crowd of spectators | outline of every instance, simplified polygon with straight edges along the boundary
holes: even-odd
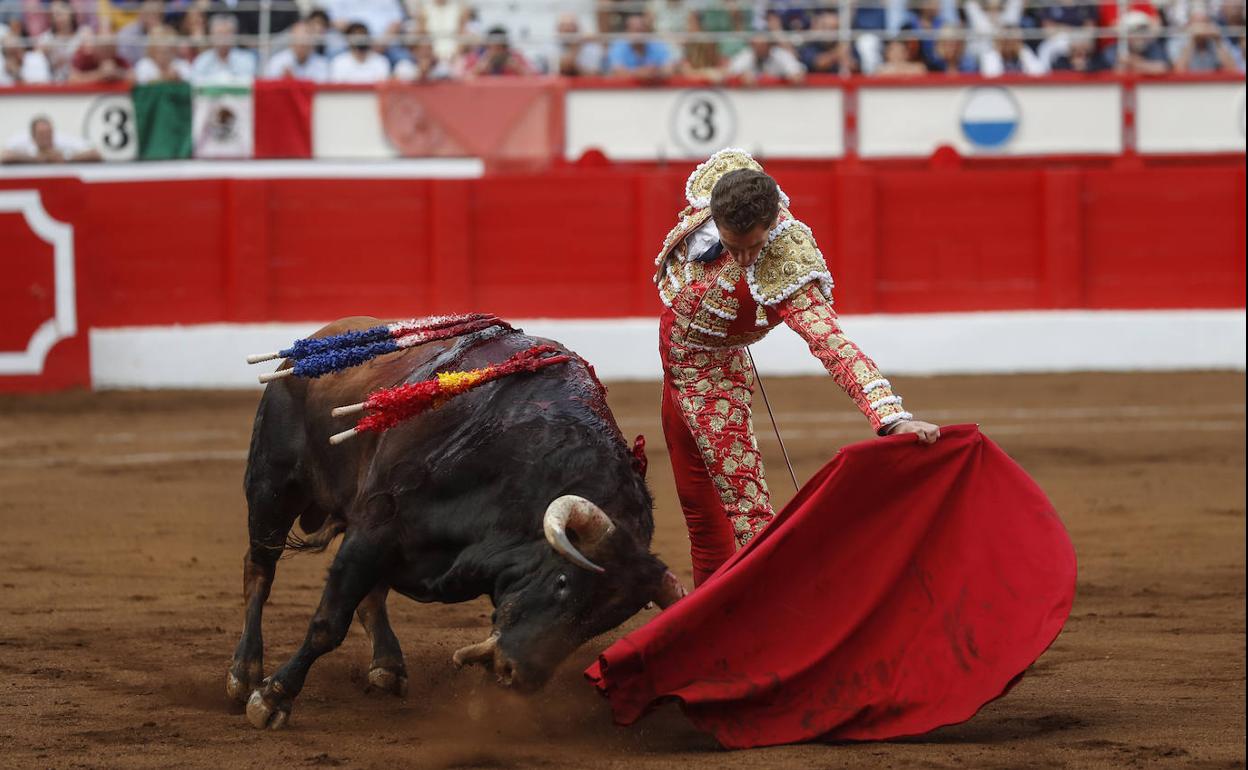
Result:
[[[299,78],[318,82],[371,83],[391,79],[418,81],[537,74],[612,77],[652,80],[683,76],[751,82],[761,77],[797,82],[812,72],[903,77],[934,74],[1043,75],[1053,72],[1244,72],[1244,0],[1108,0],[541,0],[523,3],[500,0],[191,0],[0,0],[0,85],[180,80],[214,82],[254,78]]]

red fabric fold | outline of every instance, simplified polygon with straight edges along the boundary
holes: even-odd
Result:
[[[986,703],[1004,694],[1055,639],[1069,614],[1074,597],[1076,562],[1072,544],[1049,500],[1029,476],[974,425],[945,427],[937,444],[926,447],[907,434],[846,446],[807,484],[766,529],[695,592],[607,649],[585,674],[609,700],[617,723],[631,724],[660,702],[676,698],[690,721],[731,749],[815,740],[877,740],[917,734],[969,719]]]

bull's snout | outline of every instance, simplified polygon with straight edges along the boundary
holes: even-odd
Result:
[[[453,662],[458,667],[479,665],[492,673],[500,686],[522,692],[530,692],[539,688],[541,683],[522,675],[520,665],[503,651],[499,643],[499,634],[496,630],[491,636],[482,642],[459,649],[453,655]]]

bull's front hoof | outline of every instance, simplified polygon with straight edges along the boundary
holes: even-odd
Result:
[[[232,671],[227,674],[226,688],[227,694],[231,700],[239,704],[244,704],[248,702],[249,694],[254,689],[251,682],[239,677]]]
[[[226,690],[230,699],[240,705],[246,705],[251,692],[262,684],[263,676],[262,664],[260,662],[246,663],[235,662],[227,673]]]
[[[271,702],[265,696],[262,690],[255,690],[248,700],[246,711],[248,721],[254,728],[276,730],[284,728],[289,721],[291,705],[289,701],[281,702]]]
[[[401,698],[406,697],[408,689],[408,679],[403,670],[383,667],[374,667],[368,673],[368,685],[365,692],[376,690],[389,693]]]

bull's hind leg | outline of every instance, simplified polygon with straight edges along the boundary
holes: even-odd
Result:
[[[243,573],[243,590],[246,607],[244,627],[227,678],[227,693],[242,704],[263,679],[263,643],[261,629],[263,608],[272,587],[276,566],[296,517],[309,511],[310,500],[299,477],[300,458],[304,456],[306,440],[298,417],[301,410],[291,386],[279,383],[266,389],[257,410],[244,482],[248,511],[249,548],[244,558]]]
[[[294,699],[302,689],[309,669],[318,658],[339,646],[345,637],[357,607],[378,583],[379,548],[348,534],[330,569],[321,602],[310,624],[305,640],[290,660],[277,670],[262,688],[252,693],[247,705],[247,716],[250,723],[257,728],[279,729],[287,723]]]
[[[249,548],[243,559],[243,595],[246,608],[243,631],[235,650],[226,685],[228,695],[240,704],[245,703],[249,695],[263,680],[263,651],[262,622],[263,608],[269,597],[275,575],[276,565],[282,553],[286,539],[295,519],[296,501],[282,499],[265,484],[248,490],[249,516]]]
[[[372,660],[368,674],[369,689],[378,689],[402,697],[407,693],[407,678],[403,656],[398,640],[389,622],[386,606],[386,599],[389,592],[389,586],[381,582],[366,596],[357,609],[357,615],[372,643]]]

